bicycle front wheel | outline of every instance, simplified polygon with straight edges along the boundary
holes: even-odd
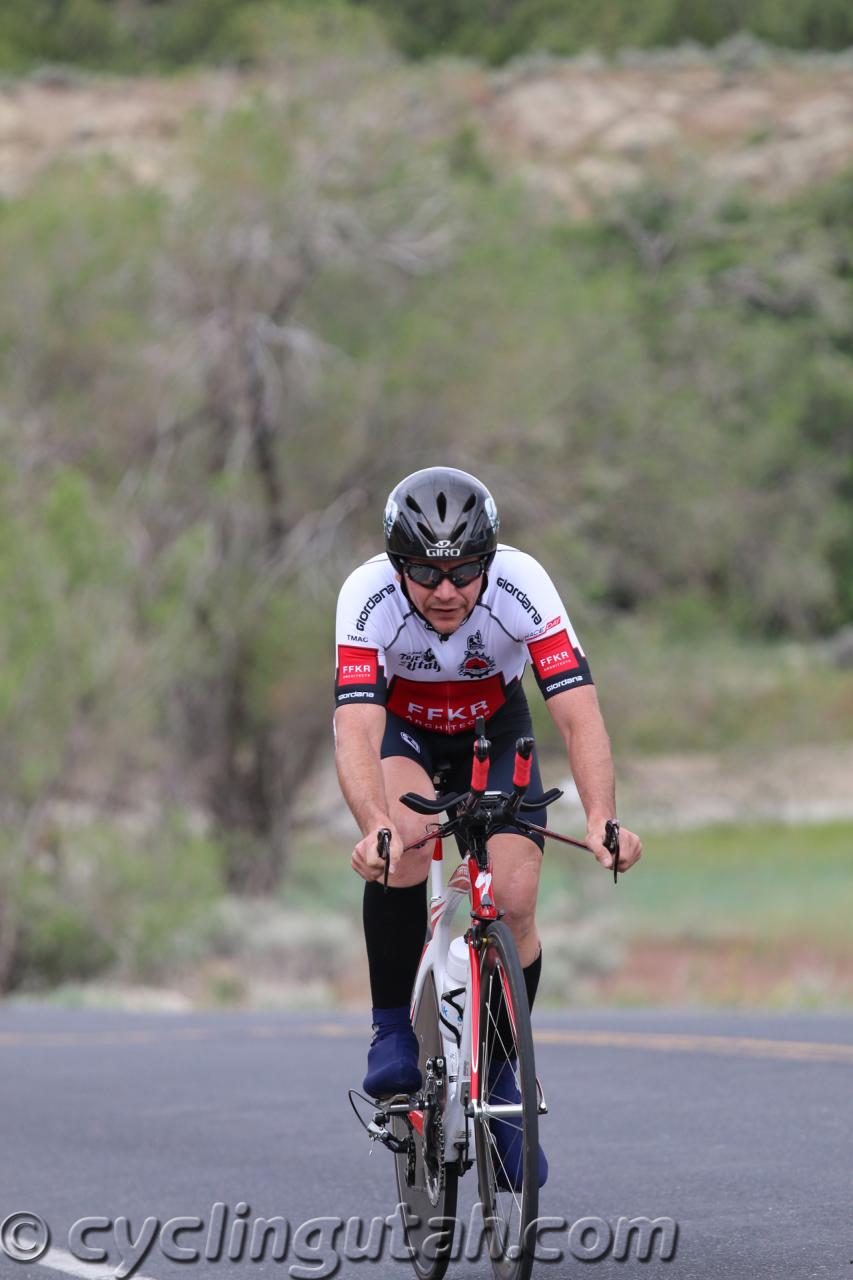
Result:
[[[479,1072],[474,1122],[477,1172],[484,1227],[494,1274],[498,1280],[529,1280],[535,1243],[528,1229],[538,1215],[538,1103],[530,1014],[522,970],[512,935],[506,925],[497,921],[489,926],[481,947],[478,1052]]]
[[[458,1166],[455,1162],[445,1164],[445,1145],[442,1118],[445,1102],[446,1083],[437,1097],[434,1110],[420,1113],[420,1130],[411,1131],[404,1120],[396,1117],[392,1122],[392,1130],[398,1138],[412,1137],[413,1145],[408,1154],[399,1154],[395,1157],[398,1194],[405,1216],[403,1225],[406,1242],[412,1251],[411,1260],[419,1280],[442,1280],[452,1254],[457,1196]],[[439,1027],[438,1003],[433,974],[429,973],[423,985],[420,1001],[414,1015],[413,1026],[420,1045],[419,1063],[425,1085],[427,1079],[426,1062],[443,1054],[443,1047]]]

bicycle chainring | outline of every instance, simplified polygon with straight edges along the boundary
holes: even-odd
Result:
[[[422,1156],[424,1168],[424,1182],[428,1198],[433,1207],[438,1206],[445,1184],[444,1145],[444,1132],[441,1114],[436,1106],[429,1113],[430,1119],[425,1122],[422,1143]]]

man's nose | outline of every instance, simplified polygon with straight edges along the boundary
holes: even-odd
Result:
[[[439,599],[447,601],[451,600],[455,597],[457,590],[453,585],[448,577],[444,577],[435,589],[434,593]]]

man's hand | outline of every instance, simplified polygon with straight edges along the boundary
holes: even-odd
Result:
[[[636,834],[622,826],[619,835],[619,856],[618,871],[625,872],[642,856],[642,843]],[[612,869],[613,857],[603,844],[605,821],[601,821],[592,821],[588,824],[586,841],[598,862],[606,869]]]
[[[394,874],[403,851],[403,843],[393,823],[386,816],[355,846],[351,859],[351,865],[356,872],[367,881],[383,879],[386,862],[378,854],[378,833],[383,827],[391,831],[389,878]]]

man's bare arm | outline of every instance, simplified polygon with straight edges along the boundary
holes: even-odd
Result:
[[[599,862],[606,867],[612,866],[612,857],[602,844],[606,820],[616,817],[615,776],[610,742],[600,709],[595,686],[587,685],[558,694],[547,701],[548,708],[565,741],[572,774],[587,818],[587,841]],[[625,870],[639,858],[642,848],[639,838],[624,827],[621,832],[619,868]]]
[[[580,688],[563,692],[549,699],[547,706],[565,742],[574,781],[579,793],[588,820],[605,820],[615,816],[615,778],[610,741],[599,706],[596,690],[591,684]]]
[[[384,872],[384,864],[377,852],[377,834],[382,827],[391,830],[390,875],[397,869],[402,852],[402,842],[396,826],[390,818],[381,762],[381,746],[384,733],[386,714],[384,708],[375,706],[339,707],[335,715],[336,764],[341,790],[364,836],[355,846],[351,859],[352,868],[366,880],[380,879]]]
[[[382,706],[369,705],[339,707],[335,714],[335,762],[341,790],[363,834],[367,834],[387,822],[388,808],[380,757],[386,718],[385,710]]]

